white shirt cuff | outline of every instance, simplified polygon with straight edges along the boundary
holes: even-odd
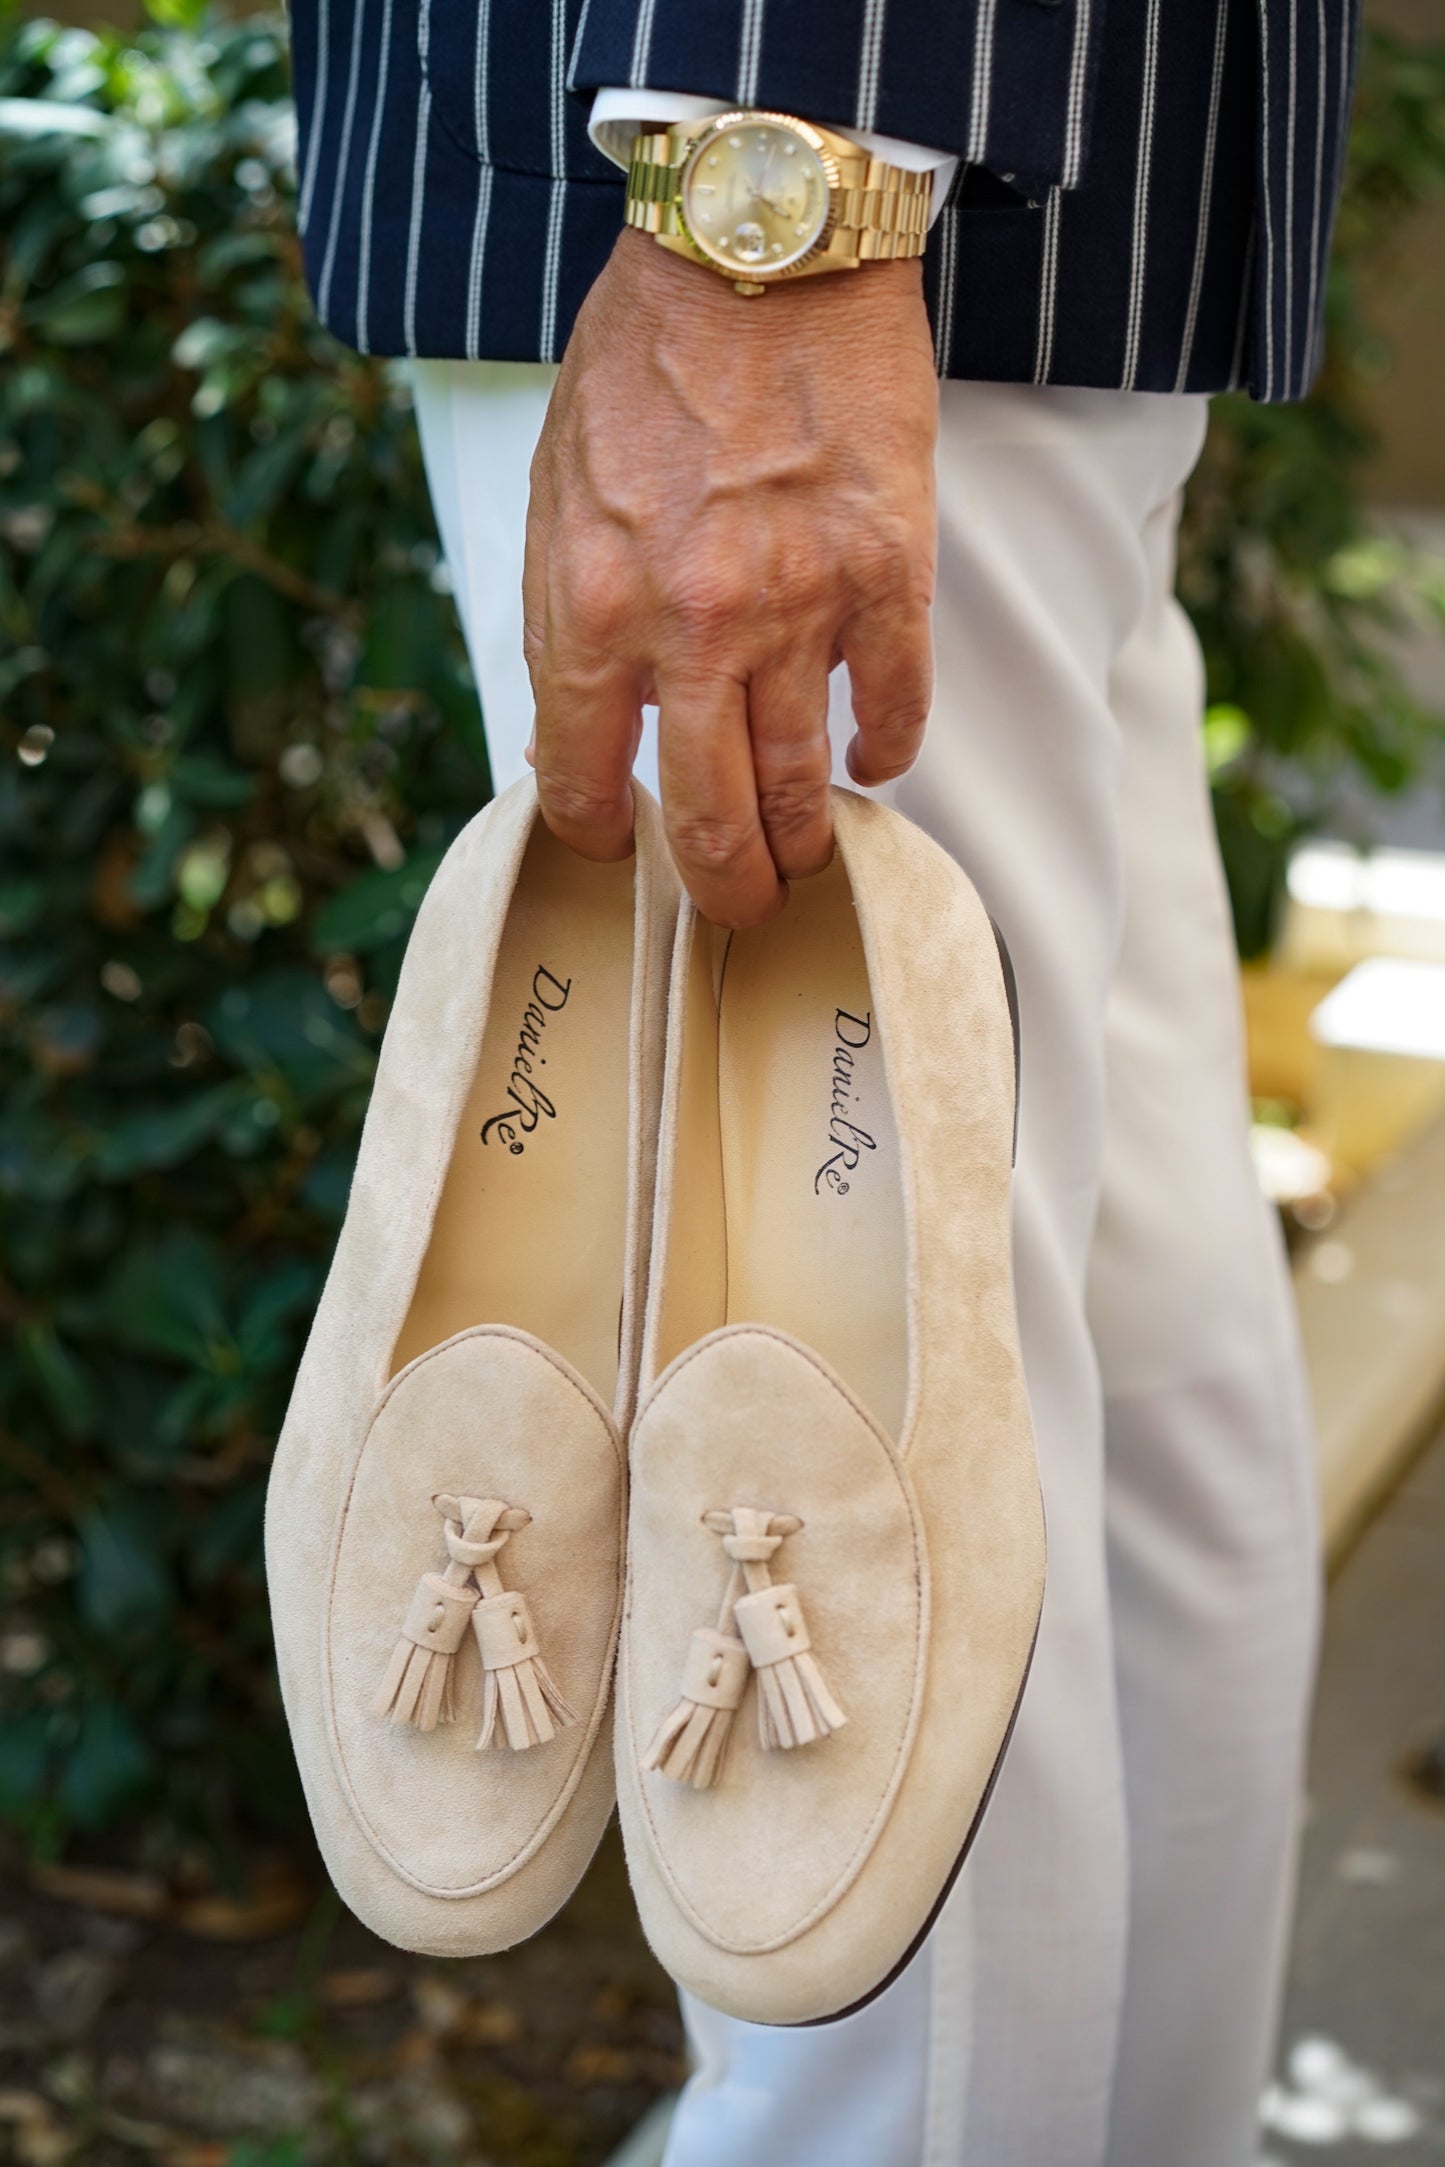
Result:
[[[724,101],[677,92],[602,87],[595,92],[588,128],[593,143],[613,162],[626,169],[632,138],[648,125],[707,118],[730,109]],[[933,174],[930,220],[937,219],[960,161],[952,154],[871,132],[836,128],[871,154],[908,171],[929,171]]]

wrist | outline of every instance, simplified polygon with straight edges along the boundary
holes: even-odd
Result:
[[[626,310],[631,336],[694,326],[698,335],[744,335],[763,340],[834,336],[844,324],[874,328],[880,340],[896,335],[900,327],[927,322],[920,260],[870,262],[849,273],[779,285],[761,296],[743,296],[708,267],[657,245],[649,235],[625,228],[619,235],[604,278],[610,292]]]

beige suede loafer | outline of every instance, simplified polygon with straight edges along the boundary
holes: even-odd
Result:
[[[596,1846],[613,1803],[610,1696],[621,1600],[626,1436],[635,1381],[676,888],[655,805],[638,792],[635,857],[623,864],[593,865],[562,847],[542,825],[530,777],[473,820],[443,861],[415,923],[385,1039],[344,1225],[279,1445],[267,1503],[267,1566],[285,1707],[319,1845],[341,1895],[374,1931],[406,1948],[456,1956],[500,1949],[537,1930],[571,1892]]]
[[[1009,1243],[1017,1042],[1006,956],[968,879],[928,838],[891,810],[835,791],[836,857],[767,927],[725,938],[684,907],[675,952],[642,1399],[630,1444],[628,1591],[619,1662],[617,1788],[629,1867],[645,1932],[668,1972],[708,2004],[748,2020],[797,2025],[841,2014],[877,1994],[916,1950],[964,1858],[1007,1743],[1028,1670],[1043,1591],[1045,1536],[1018,1346]]]

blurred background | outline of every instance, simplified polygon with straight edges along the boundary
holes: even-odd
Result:
[[[645,2167],[685,2065],[670,1991],[640,1943],[612,1845],[556,1926],[508,1958],[445,1966],[399,1955],[342,1912],[312,1852],[274,1684],[259,1543],[267,1460],[341,1211],[374,1061],[411,917],[444,848],[489,791],[482,729],[424,490],[404,374],[340,350],[314,324],[298,275],[284,21],[164,0],[106,17],[73,0],[62,16],[0,6],[0,1625],[0,2159],[216,2167],[432,2162],[479,2167]],[[1445,2162],[1445,890],[1445,0],[1373,0],[1330,302],[1330,360],[1314,397],[1292,409],[1219,399],[1187,515],[1180,585],[1208,655],[1207,751],[1243,957],[1260,1175],[1289,1232],[1319,1418],[1331,1595],[1298,1932],[1278,2075],[1262,2105],[1263,2160]]]

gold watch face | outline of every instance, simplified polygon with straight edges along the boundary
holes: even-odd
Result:
[[[702,139],[689,160],[681,180],[681,207],[689,234],[702,251],[729,274],[754,277],[788,269],[808,254],[828,224],[829,180],[820,154],[792,129],[767,119],[747,118],[730,123]]]

